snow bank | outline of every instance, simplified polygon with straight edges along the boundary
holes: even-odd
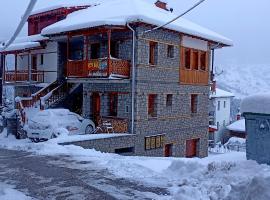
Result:
[[[29,200],[33,199],[27,196],[23,193],[14,189],[16,187],[14,186],[8,185],[4,183],[1,183],[0,181],[0,199],[3,200],[16,200],[14,199],[23,200]]]
[[[61,21],[49,26],[42,30],[42,35],[58,34],[58,33],[82,29],[107,25],[115,25],[126,26],[127,23],[138,22],[143,22],[154,25],[158,26],[163,25],[177,16],[173,13],[168,12],[157,7],[153,4],[145,1],[146,0],[113,0],[111,1],[102,1],[99,5],[91,7],[87,9],[75,12],[67,16],[67,18]],[[199,37],[231,46],[233,41],[212,31],[182,18],[181,18],[166,26],[166,28]]]
[[[249,113],[266,114],[270,114],[270,93],[266,93],[264,94],[258,94],[247,97],[243,100],[241,104],[240,111],[242,113]]]
[[[66,155],[65,160],[69,158],[79,162],[70,162],[67,167],[78,169],[86,169],[93,165],[100,169],[106,169],[113,173],[116,177],[135,180],[144,185],[148,185],[152,187],[159,187],[166,188],[170,191],[170,195],[166,196],[166,199],[181,200],[218,200],[222,199],[239,200],[251,199],[262,200],[270,199],[270,167],[266,165],[260,165],[253,161],[247,161],[245,157],[245,153],[237,152],[233,152],[217,155],[212,155],[203,159],[195,158],[191,159],[183,158],[166,158],[136,157],[122,156],[114,154],[104,153],[89,149],[84,149],[80,147],[72,145],[64,146],[57,145],[57,140],[51,140],[47,142],[35,144],[26,139],[24,140],[15,140],[13,136],[7,138],[0,134],[0,147],[3,148],[22,150],[32,152],[39,155],[46,155],[55,156]],[[81,161],[86,161],[85,164],[79,164]],[[157,199],[165,199],[162,195]]]
[[[233,131],[241,132],[245,132],[246,131],[245,126],[245,119],[241,119],[241,120],[236,121],[233,123],[227,126],[227,129]]]

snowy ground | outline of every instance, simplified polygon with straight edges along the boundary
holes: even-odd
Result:
[[[67,146],[62,146],[58,145],[56,140],[52,140],[44,143],[34,144],[27,140],[16,141],[12,137],[6,138],[2,134],[0,137],[0,148],[20,150],[31,152],[37,156],[68,156],[79,163],[85,163],[83,164],[71,165],[67,167],[75,169],[86,169],[94,165],[101,169],[106,169],[117,177],[129,180],[135,181],[148,187],[166,188],[171,195],[166,195],[162,194],[149,196],[153,199],[198,200],[216,200],[220,199],[237,200],[244,200],[248,199],[265,200],[270,199],[270,192],[268,189],[270,185],[270,167],[263,165],[259,165],[253,161],[246,161],[244,153],[233,152],[222,154],[213,154],[208,157],[203,159],[169,158],[128,157],[105,153],[101,153],[94,150],[86,150],[76,146],[71,145]]]
[[[29,200],[33,199],[27,196],[21,192],[14,189],[16,187],[14,186],[13,186],[3,183],[0,182],[0,199],[3,200],[16,200],[14,199],[21,200]]]

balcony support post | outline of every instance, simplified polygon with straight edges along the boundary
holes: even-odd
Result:
[[[17,68],[18,64],[17,61],[18,57],[16,52],[15,57],[15,84],[17,81]]]
[[[109,78],[110,75],[112,70],[111,69],[110,63],[111,51],[111,30],[110,28],[107,32],[108,42],[108,47],[107,62],[107,71],[108,69],[107,74]]]

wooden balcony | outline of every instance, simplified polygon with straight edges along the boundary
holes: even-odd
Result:
[[[26,70],[22,70],[14,71],[16,70],[12,70],[10,71],[5,71],[5,75],[4,78],[5,82],[13,83],[18,82],[29,82],[29,72]],[[31,79],[32,81],[41,83],[44,82],[44,71],[32,71],[31,75]]]
[[[106,58],[102,59],[98,59],[86,60],[77,61],[69,60],[67,64],[67,77],[100,77],[104,78],[108,77],[113,74],[116,75],[121,76],[125,78],[129,78],[130,74],[130,65],[129,61],[117,59],[109,59],[109,60]]]
[[[180,72],[180,84],[195,85],[208,85],[209,83],[209,73],[208,71],[196,70],[189,70],[181,69]]]

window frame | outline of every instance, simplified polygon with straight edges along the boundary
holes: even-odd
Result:
[[[153,41],[150,41],[149,44],[149,53],[148,51],[149,59],[148,61],[150,66],[151,64],[152,66],[157,64],[157,56],[159,55],[156,55],[156,50],[158,43]]]
[[[194,114],[198,113],[198,94],[191,94],[191,100],[190,101],[191,103],[190,106],[191,104],[190,109],[192,114]]]
[[[156,118],[157,116],[157,94],[148,94],[148,117],[152,118]]]
[[[169,45],[171,44],[167,45],[167,58],[171,59],[175,58],[175,49],[174,45]]]
[[[167,109],[168,107],[172,107],[173,103],[173,94],[166,94],[166,105]]]

